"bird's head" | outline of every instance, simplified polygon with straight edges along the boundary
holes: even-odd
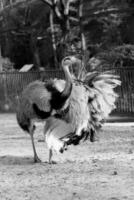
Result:
[[[76,77],[74,78],[78,78],[79,74],[80,69],[81,71],[82,64],[83,66],[82,60],[81,60],[78,58],[74,56],[69,56],[65,57],[62,61],[62,66],[64,69],[67,68],[68,68],[68,69],[70,73],[73,78]]]
[[[69,57],[66,57],[62,59],[62,63],[61,64],[64,70],[69,70],[69,73],[71,71],[72,63],[71,57],[67,56]]]

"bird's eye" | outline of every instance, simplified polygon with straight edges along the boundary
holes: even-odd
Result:
[[[63,66],[69,67],[71,63],[71,59],[68,57],[67,57],[63,59]]]
[[[64,62],[70,62],[70,58],[69,57],[65,57],[67,58],[64,58]]]

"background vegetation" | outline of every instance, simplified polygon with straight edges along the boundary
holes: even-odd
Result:
[[[53,15],[54,23],[54,27],[56,51],[56,57],[58,64],[63,56],[70,54],[80,54],[82,49],[81,38],[81,31],[84,35],[86,40],[86,49],[85,53],[89,68],[102,67],[116,67],[134,66],[134,2],[131,0],[90,0],[92,1],[85,0],[81,1],[77,0],[71,0],[71,8],[68,16],[64,15],[64,11],[67,6],[67,0],[58,0],[56,4],[58,12],[55,12],[55,8],[53,6],[54,16]],[[0,25],[0,41],[2,57],[10,59],[13,64],[14,69],[20,69],[25,64],[29,64],[34,63],[36,70],[41,66],[45,68],[51,67],[52,68],[60,66],[55,64],[54,52],[53,47],[51,26],[50,22],[51,6],[52,0],[30,0],[26,1],[18,0],[1,0]],[[79,19],[79,5],[82,4],[82,15]],[[67,25],[67,21],[69,21],[71,29],[68,30]],[[11,69],[7,67],[6,71]],[[61,16],[57,16],[59,12]]]

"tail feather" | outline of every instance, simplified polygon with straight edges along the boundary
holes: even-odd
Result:
[[[101,73],[97,72],[93,72],[95,73],[89,73],[86,75],[85,76],[84,83],[88,86],[89,94],[89,99],[93,98],[92,99],[92,102],[90,99],[89,104],[89,110],[91,117],[91,119],[89,123],[93,124],[94,127],[98,127],[100,124],[101,123],[105,121],[110,113],[112,112],[112,110],[116,108],[116,104],[115,104],[118,97],[118,95],[114,90],[116,87],[121,85],[121,82],[118,75],[114,75],[110,72]],[[91,92],[92,90],[92,95],[90,94]]]
[[[49,149],[53,149],[58,152],[61,152],[62,149],[62,152],[66,149],[65,146],[75,142],[73,138],[75,133],[73,131],[71,124],[67,123],[63,120],[56,117],[51,117],[47,119],[46,122],[44,129],[44,133],[46,136],[46,142],[49,148]]]

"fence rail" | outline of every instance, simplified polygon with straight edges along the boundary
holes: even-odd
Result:
[[[0,111],[4,111],[6,110],[11,111],[15,111],[16,105],[18,100],[17,98],[21,92],[26,86],[26,85],[35,80],[42,79],[47,80],[51,78],[64,78],[63,72],[59,70],[47,70],[43,72],[18,72],[0,73]],[[127,67],[127,68],[110,69],[116,74],[120,76],[122,83],[121,87],[119,87],[116,89],[119,95],[119,97],[117,103],[117,107],[115,111],[115,112],[126,113],[130,113],[134,114],[134,68]]]

